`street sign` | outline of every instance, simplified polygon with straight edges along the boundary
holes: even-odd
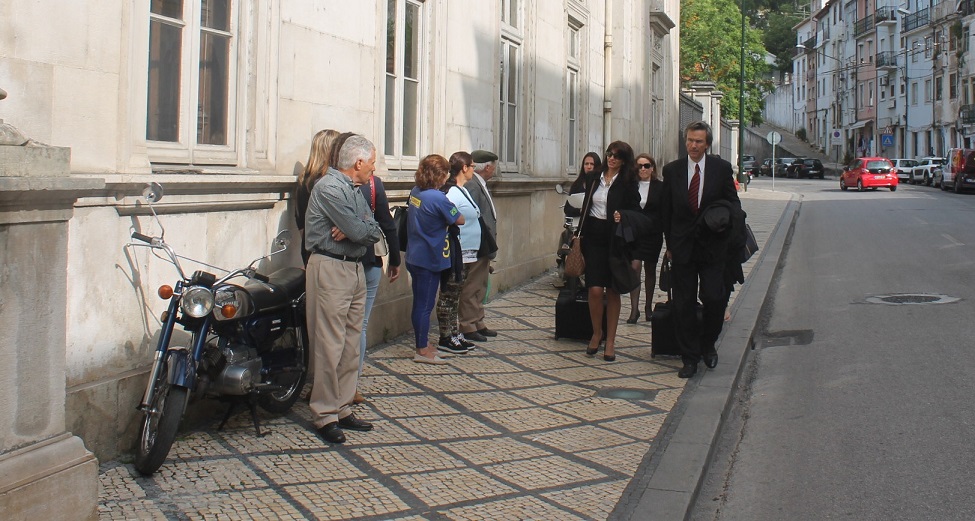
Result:
[[[881,134],[881,145],[884,147],[894,147],[894,138],[893,134],[887,133]]]
[[[767,136],[767,141],[773,146],[777,145],[781,142],[782,138],[781,134],[775,131],[770,131]]]
[[[833,130],[831,134],[831,144],[834,146],[841,146],[842,144],[841,136],[841,132],[838,130]]]

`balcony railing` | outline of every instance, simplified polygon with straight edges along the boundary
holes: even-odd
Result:
[[[897,65],[897,61],[898,55],[891,51],[885,51],[883,52],[877,53],[876,58],[875,64],[877,68],[896,68],[898,64]]]
[[[814,35],[803,42],[802,46],[803,45],[807,51],[812,51],[815,49],[817,41],[817,37]]]
[[[968,125],[975,124],[975,104],[968,104],[960,107],[959,116],[960,122],[964,125]]]
[[[888,6],[878,7],[875,13],[876,24],[887,22],[895,22],[895,12],[893,8]]]
[[[906,15],[903,19],[903,31],[908,32],[924,26],[928,25],[930,21],[929,14],[929,8],[925,8],[919,11]]]
[[[873,30],[875,26],[874,17],[872,14],[856,21],[854,28],[854,37],[856,38],[869,32]]]

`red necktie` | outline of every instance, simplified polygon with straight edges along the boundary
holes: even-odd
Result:
[[[700,169],[699,164],[695,164],[695,171],[688,188],[688,201],[692,211],[695,215],[699,212],[698,201],[698,194],[700,186]]]

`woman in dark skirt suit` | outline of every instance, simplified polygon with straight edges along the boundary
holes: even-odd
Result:
[[[655,224],[650,235],[641,241],[635,255],[642,263],[646,292],[645,317],[648,322],[651,316],[652,300],[656,283],[656,268],[663,242],[662,226],[658,215],[661,197],[662,175],[657,169],[655,160],[648,154],[639,154],[636,159],[640,205],[644,214],[648,215],[654,220]],[[631,309],[627,322],[633,324],[637,322],[639,315],[640,287],[638,286],[630,293]]]
[[[606,300],[607,327],[604,360],[615,361],[615,338],[621,307],[621,296],[612,286],[612,275],[610,269],[610,245],[620,210],[640,210],[640,198],[636,179],[634,155],[632,148],[626,142],[616,141],[608,145],[605,163],[586,178],[586,196],[582,210],[583,219],[581,224],[582,250],[586,262],[585,280],[588,291],[588,303],[594,332],[585,354],[592,356],[596,355],[603,335],[602,326],[603,300]]]

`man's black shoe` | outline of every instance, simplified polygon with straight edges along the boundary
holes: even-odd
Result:
[[[697,363],[691,363],[685,362],[682,368],[679,370],[678,375],[679,378],[691,378],[696,374],[697,370]]]
[[[344,429],[365,432],[373,429],[373,425],[370,423],[356,418],[354,414],[350,414],[343,418],[339,419],[338,426]]]
[[[331,422],[315,430],[321,438],[330,443],[337,444],[343,444],[346,440],[346,436],[339,426],[339,422]]]
[[[463,336],[467,339],[476,342],[483,342],[487,341],[487,337],[479,332],[477,331],[467,333],[463,333]]]
[[[468,349],[469,351],[473,350],[477,348],[476,344],[467,340],[466,335],[462,334],[458,337],[455,338],[461,346]]]
[[[708,368],[712,369],[716,367],[718,362],[718,355],[715,351],[714,353],[704,355],[703,360],[705,364]]]
[[[495,331],[485,327],[477,331],[480,334],[486,337],[495,337],[499,334]]]

